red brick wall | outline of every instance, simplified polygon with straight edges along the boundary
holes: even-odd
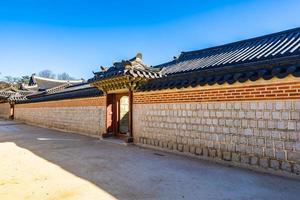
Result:
[[[158,91],[157,93],[152,92],[148,93],[140,93],[134,94],[134,104],[162,103],[170,103],[193,102],[200,102],[223,101],[235,101],[258,100],[285,99],[300,99],[300,81],[295,82],[283,83],[275,83],[258,85],[238,86],[233,86],[229,88],[225,88],[221,86],[218,88],[207,89],[189,90],[188,89],[173,91],[170,90],[165,92]]]
[[[40,102],[36,103],[20,104],[18,104],[17,103],[16,108],[30,108],[49,107],[75,107],[94,106],[105,106],[106,104],[106,97],[96,97],[92,98],[88,98],[76,99],[60,100],[56,101]]]

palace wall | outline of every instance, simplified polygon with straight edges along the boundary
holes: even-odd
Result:
[[[106,101],[105,97],[96,97],[92,98],[72,99],[66,100],[52,101],[35,103],[21,104],[15,104],[15,114],[14,116],[16,120],[23,121],[27,123],[50,128],[59,129],[65,131],[74,132],[90,136],[97,137],[101,137],[101,133],[105,133],[106,129]]]
[[[249,81],[242,84],[208,86],[193,88],[165,90],[156,92],[142,92],[134,94],[133,115],[133,128],[134,142],[139,145],[149,147],[191,155],[201,158],[243,167],[282,174],[300,174],[300,81],[291,77],[280,80],[276,78],[268,81],[260,80],[253,82]]]
[[[11,107],[9,103],[0,103],[0,118],[9,119],[11,115]]]
[[[296,78],[289,76],[283,79],[259,80],[253,82],[249,81],[242,83],[228,84],[179,89],[173,89],[145,92],[134,92],[133,97],[133,131],[134,143],[142,146],[164,150],[229,164],[277,174],[291,175],[300,174],[300,81]],[[15,119],[40,126],[83,134],[95,137],[99,137],[106,132],[106,96],[99,97],[63,100],[34,103],[16,104],[14,114]],[[10,111],[10,104],[0,104],[0,112]]]

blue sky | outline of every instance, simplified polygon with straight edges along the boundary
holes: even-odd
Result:
[[[182,51],[195,50],[288,29],[300,26],[300,0],[221,0],[217,1],[201,0],[151,0],[145,1],[129,0],[125,1],[59,0],[11,0],[9,1],[0,1],[0,78],[7,75],[17,76],[28,75],[45,69],[49,69],[56,73],[68,72],[73,77],[86,79],[92,77],[92,71],[98,71],[100,66],[111,66],[112,62],[133,57],[137,52],[143,52],[144,62],[150,65],[156,65],[170,60]]]

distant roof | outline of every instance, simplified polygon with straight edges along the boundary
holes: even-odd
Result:
[[[190,52],[182,52],[179,57],[169,62],[155,66],[153,68],[165,68],[164,74],[164,78],[152,80],[139,88],[141,90],[152,90],[170,88],[177,88],[209,84],[210,85],[217,83],[220,84],[227,82],[231,84],[237,81],[244,82],[249,79],[254,81],[262,77],[267,80],[275,76],[282,78],[290,74],[296,76],[300,76],[300,27],[276,33],[254,38],[223,45]]]
[[[9,85],[4,89],[0,90],[0,96],[1,102],[5,101],[17,103],[24,103],[44,101],[57,100],[65,99],[80,98],[98,96],[102,94],[102,92],[91,86],[83,80],[59,80],[41,77],[34,75],[32,75],[29,81],[29,84],[21,84],[21,90]]]
[[[16,101],[16,103],[30,103],[47,101],[51,101],[67,99],[82,98],[90,97],[94,97],[103,95],[103,92],[98,90],[97,88],[90,86],[90,84],[84,83],[85,84],[81,84],[74,86],[69,86],[55,93],[50,93],[50,94],[45,91],[43,92],[37,93],[27,96],[26,95],[27,99],[25,100]]]
[[[0,90],[0,99],[8,101],[13,101],[17,99],[18,100],[23,100],[27,98],[25,96],[32,93],[31,91],[21,90],[18,89],[11,85],[11,86],[8,87],[4,89]]]
[[[73,85],[80,84],[84,82],[84,80],[60,80],[48,78],[40,77],[41,76],[32,75],[31,77],[28,85],[24,85],[23,83],[23,87],[24,89],[33,90],[45,90],[67,84],[69,85]]]
[[[171,74],[205,69],[239,65],[247,63],[254,63],[260,61],[268,61],[275,59],[296,56],[300,56],[300,27],[293,29],[249,39],[240,41],[219,46],[204,49],[195,51],[182,52],[178,58],[166,63],[155,66],[160,68],[165,67],[167,68],[165,72],[167,74]]]

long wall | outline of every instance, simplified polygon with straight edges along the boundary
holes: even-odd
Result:
[[[135,143],[145,146],[159,148],[178,152],[229,163],[249,168],[286,174],[300,174],[300,81],[292,78],[282,80],[260,81],[241,84],[218,86],[208,86],[194,89],[174,90],[168,90],[156,92],[147,92],[134,94],[133,117],[133,126]]]
[[[65,131],[76,132],[87,135],[95,137],[100,137],[102,133],[105,133],[106,129],[106,102],[105,97],[96,97],[92,98],[88,98],[65,100],[44,102],[24,104],[19,104],[15,105],[15,119],[18,120],[37,125],[52,128],[60,129]]]
[[[0,103],[0,118],[9,119],[11,115],[11,107],[9,103]]]
[[[139,145],[156,148],[218,161],[254,169],[283,174],[300,174],[300,80],[290,76],[284,79],[260,80],[253,82],[238,83],[231,85],[226,84],[193,88],[177,89],[146,92],[135,92],[133,96],[133,132],[134,142]],[[16,104],[14,114],[15,119],[42,126],[76,132],[99,138],[106,130],[106,96],[98,97],[23,104]],[[0,104],[0,115],[6,116],[10,111],[10,104]]]

